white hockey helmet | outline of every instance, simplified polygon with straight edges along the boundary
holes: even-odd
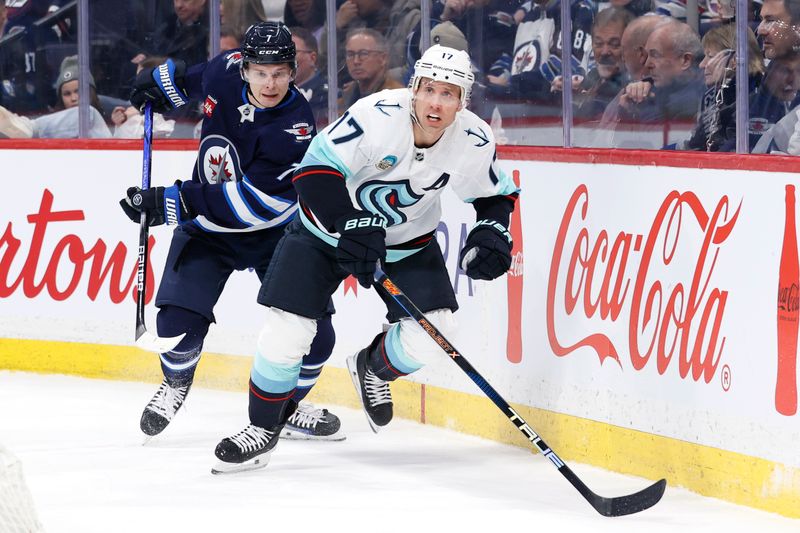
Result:
[[[462,108],[465,107],[470,95],[474,79],[471,67],[471,61],[467,52],[436,44],[427,49],[420,59],[416,61],[413,75],[410,81],[410,88],[413,95],[419,87],[422,77],[453,84],[461,88],[461,100]]]

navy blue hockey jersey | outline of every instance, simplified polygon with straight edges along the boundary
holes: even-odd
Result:
[[[246,92],[247,88],[239,73],[241,53],[235,50],[222,54],[206,63],[189,68],[186,75],[186,91],[190,98],[202,100],[204,116],[199,150],[191,182],[184,183],[181,192],[199,216],[191,222],[206,231],[223,232],[253,231],[283,225],[291,219],[297,211],[296,195],[291,182],[291,174],[304,155],[315,132],[313,113],[307,101],[293,84],[279,105],[262,110],[249,103]]]

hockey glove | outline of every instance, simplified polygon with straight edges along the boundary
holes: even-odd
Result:
[[[133,222],[140,223],[140,212],[147,212],[147,226],[156,226],[164,224],[178,224],[193,219],[196,215],[180,193],[181,181],[177,180],[172,187],[154,187],[144,190],[138,187],[129,187],[125,197],[119,202],[124,212]]]
[[[141,111],[144,107],[145,103],[150,102],[154,111],[160,113],[164,113],[180,107],[188,103],[189,99],[184,88],[184,79],[186,68],[184,61],[168,59],[166,62],[154,68],[142,70],[136,77],[130,99],[132,105]]]
[[[470,278],[478,280],[494,280],[509,270],[511,263],[512,238],[507,229],[501,223],[491,220],[482,220],[477,222],[468,235],[464,246],[459,257],[459,264]]]
[[[550,55],[549,58],[540,65],[540,71],[544,77],[549,83],[553,83],[555,78],[562,75],[562,62],[560,56],[556,55]],[[570,56],[571,75],[576,76],[574,75],[584,76],[585,72],[583,67],[578,59],[574,56]]]
[[[338,219],[335,223],[335,229],[340,235],[336,252],[336,258],[341,268],[355,277],[363,287],[368,288],[372,286],[377,261],[383,261],[386,255],[385,236],[386,220],[382,217],[366,211],[356,211]]]

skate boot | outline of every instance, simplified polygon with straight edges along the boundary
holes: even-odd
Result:
[[[321,440],[340,441],[346,438],[345,434],[341,431],[341,423],[338,417],[326,409],[318,409],[309,403],[301,403],[296,410],[288,419],[281,437],[288,440]]]
[[[259,469],[267,466],[270,456],[278,441],[280,433],[284,426],[283,424],[268,429],[249,424],[246,428],[233,436],[222,439],[215,448],[215,456],[220,460],[211,470],[212,474],[226,474]]]
[[[174,387],[170,385],[165,377],[155,394],[143,411],[140,422],[140,427],[143,433],[149,438],[162,432],[171,421],[184,402],[191,387],[191,382],[186,385]]]
[[[377,433],[381,427],[386,425],[391,421],[393,414],[393,407],[391,393],[388,382],[381,379],[368,367],[367,359],[371,346],[370,346],[347,358],[346,363],[369,424],[373,432]]]

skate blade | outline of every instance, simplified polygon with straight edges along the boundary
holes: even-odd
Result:
[[[363,398],[357,370],[356,357],[348,357],[346,360],[346,365],[347,367],[361,405],[369,425],[373,433],[377,434],[380,430],[380,426],[376,425],[366,411],[365,402],[364,398]]]
[[[220,461],[211,469],[211,473],[215,475],[231,474],[262,469],[268,465],[271,453],[272,452],[261,455],[243,463],[231,463]]]
[[[346,439],[346,435],[340,431],[331,435],[313,435],[299,431],[295,431],[285,428],[283,432],[280,434],[280,438],[288,440],[307,441],[343,441]]]

